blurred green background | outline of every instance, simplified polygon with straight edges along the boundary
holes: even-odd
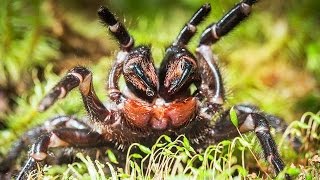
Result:
[[[52,64],[54,73],[59,74],[76,65],[86,65],[90,67],[100,61],[102,57],[112,57],[118,49],[116,43],[97,19],[96,10],[101,5],[107,5],[127,27],[136,40],[137,44],[151,44],[154,55],[158,65],[161,60],[164,50],[174,39],[183,25],[199,6],[208,1],[181,0],[172,2],[167,0],[132,1],[128,0],[108,1],[96,1],[82,0],[78,1],[38,0],[4,0],[1,5],[0,24],[0,100],[0,121],[4,123],[7,115],[16,111],[17,105],[17,98],[32,93],[35,77],[41,81],[48,81],[44,76],[44,72],[47,66]],[[320,38],[319,34],[320,2],[315,0],[299,1],[261,1],[254,6],[251,17],[226,37],[222,38],[213,48],[214,52],[219,56],[229,94],[229,103],[250,102],[260,105],[265,110],[277,113],[291,120],[306,111],[317,112],[320,108],[319,101],[320,59],[319,61]],[[216,21],[237,2],[233,0],[223,1],[215,0],[210,2],[212,6],[212,12],[208,19],[198,29],[199,33],[210,23]],[[193,40],[189,47],[193,52],[197,45],[199,34]]]
[[[118,0],[110,1],[72,0],[68,1],[56,0],[2,0],[0,7],[0,115],[1,141],[0,152],[4,154],[13,140],[28,128],[58,114],[84,114],[84,109],[81,104],[80,95],[75,91],[64,101],[59,103],[47,112],[41,114],[36,111],[37,104],[44,95],[59,79],[66,71],[76,65],[83,65],[88,67],[93,71],[95,87],[100,97],[106,99],[106,95],[104,83],[107,76],[107,72],[118,49],[117,44],[98,20],[96,12],[100,5],[104,5],[111,9],[126,26],[135,39],[137,44],[152,44],[152,52],[158,66],[166,47],[173,41],[184,24],[201,5],[207,2],[211,2],[212,12],[208,19],[198,28],[198,32],[202,32],[207,25],[218,20],[238,1],[234,0],[211,0],[207,1],[181,0],[174,1],[168,0]],[[245,101],[259,106],[265,111],[284,117],[288,122],[300,119],[301,115],[308,111],[316,113],[320,110],[320,0],[307,0],[303,1],[293,0],[261,0],[254,6],[250,17],[233,31],[213,46],[213,50],[219,57],[227,90],[228,106]],[[193,52],[198,44],[199,34],[192,39],[189,48]]]

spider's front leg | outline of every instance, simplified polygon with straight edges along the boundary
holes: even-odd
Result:
[[[252,5],[258,1],[256,0],[244,0],[237,4],[230,10],[216,23],[214,23],[207,27],[207,29],[203,32],[201,36],[200,45],[211,45],[218,41],[220,38],[228,33],[236,27],[242,21],[250,14]]]
[[[224,99],[224,91],[223,84],[220,72],[217,63],[217,61],[213,54],[211,49],[211,45],[218,41],[220,37],[224,36],[233,29],[243,20],[250,14],[252,5],[258,1],[256,0],[244,0],[237,4],[222,17],[218,22],[208,26],[206,30],[202,33],[199,45],[197,49],[197,54],[199,61],[199,69],[201,80],[201,84],[197,86],[199,91],[197,95],[200,99],[206,99],[209,108],[207,112],[210,115],[214,114],[216,110],[220,108],[223,103]]]
[[[199,115],[199,119],[210,121],[212,117],[217,111],[221,110],[221,106],[224,101],[224,91],[222,79],[217,65],[217,61],[214,56],[211,49],[211,45],[218,41],[220,37],[224,36],[229,32],[250,14],[251,7],[257,0],[244,0],[237,4],[216,23],[209,26],[203,33],[197,50],[197,54],[199,62],[199,69],[201,80],[197,85],[198,89],[197,97],[204,102]],[[270,133],[269,123],[266,114],[264,114],[254,109],[247,106],[240,105],[235,107],[240,122],[239,128],[241,132],[254,131],[256,134],[262,146],[266,158],[273,166],[277,174],[284,169],[284,164],[280,157],[275,143]],[[232,138],[238,136],[238,131],[231,122],[229,115],[229,110],[223,113],[221,117],[213,127],[209,127],[207,133],[208,143],[212,143],[220,141],[224,139]]]
[[[109,9],[103,6],[101,6],[98,11],[98,15],[101,21],[108,27],[109,31],[113,37],[115,37],[119,44],[120,50],[117,55],[116,60],[113,65],[109,74],[108,85],[107,90],[108,88],[108,94],[110,99],[116,103],[120,103],[123,99],[124,98],[122,93],[120,92],[119,88],[118,83],[120,76],[122,73],[123,65],[125,60],[128,56],[128,54],[132,49],[134,46],[134,40],[133,38],[128,32],[124,25],[118,21],[116,17],[111,13]]]
[[[225,96],[224,91],[223,82],[220,71],[217,64],[216,60],[211,50],[211,46],[201,46],[197,49],[197,53],[198,59],[200,76],[201,80],[198,85],[198,90],[196,95],[199,99],[204,101],[204,102],[208,108],[204,109],[206,114],[210,116],[214,115],[217,111],[221,110],[221,106],[223,105]]]
[[[112,115],[112,112],[106,108],[98,98],[94,90],[92,80],[92,74],[87,68],[78,66],[74,68],[67,73],[57,84],[42,100],[39,105],[39,111],[43,111],[47,109],[51,106],[59,99],[65,98],[66,94],[76,87],[79,86],[79,87],[85,107],[91,119],[98,121],[104,121],[110,119]]]

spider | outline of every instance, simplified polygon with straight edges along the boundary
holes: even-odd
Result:
[[[39,105],[39,111],[44,111],[54,104],[57,100],[65,97],[73,89],[78,86],[89,118],[87,122],[81,121],[69,116],[61,116],[48,120],[45,124],[30,130],[16,143],[1,165],[2,172],[8,171],[28,142],[33,142],[28,158],[16,179],[23,179],[29,172],[35,168],[36,163],[46,159],[50,148],[59,147],[73,147],[84,148],[105,147],[116,148],[126,152],[129,145],[135,142],[152,145],[161,135],[165,134],[173,138],[183,134],[187,137],[194,146],[205,147],[223,140],[232,138],[239,135],[236,127],[232,124],[229,113],[231,109],[224,109],[225,95],[222,78],[218,67],[218,63],[212,51],[211,46],[233,29],[250,14],[252,5],[256,3],[256,0],[243,0],[226,13],[217,23],[210,24],[202,33],[195,55],[188,50],[187,45],[196,32],[198,26],[208,15],[211,10],[210,4],[203,4],[182,29],[176,39],[165,51],[165,55],[159,68],[155,67],[149,46],[143,45],[135,46],[133,38],[124,27],[107,8],[102,6],[98,11],[98,15],[102,22],[108,27],[109,31],[119,43],[120,48],[110,72],[107,83],[108,95],[111,101],[106,105],[101,102],[95,93],[92,81],[92,72],[86,68],[81,66],[71,69],[43,99]],[[280,156],[270,132],[270,125],[276,128],[283,126],[284,122],[275,116],[263,112],[253,105],[240,104],[234,106],[239,120],[238,128],[242,133],[254,131],[262,147],[266,160],[271,164],[277,174],[283,170],[285,165]],[[120,76],[124,76],[126,87],[121,91],[118,84]],[[191,84],[197,88],[193,93],[190,89]]]

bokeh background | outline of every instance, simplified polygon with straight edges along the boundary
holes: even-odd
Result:
[[[106,99],[105,82],[108,70],[118,49],[117,44],[98,20],[96,12],[100,5],[108,6],[126,26],[135,39],[137,44],[150,44],[156,64],[159,65],[166,47],[173,41],[184,24],[201,5],[207,2],[211,2],[212,12],[208,19],[198,28],[198,32],[202,32],[207,25],[216,21],[235,4],[238,0],[202,0],[198,1],[190,0],[134,0],[95,1],[87,0],[2,0],[0,7],[0,145],[0,157],[6,153],[12,141],[27,129],[57,114],[75,114],[84,115],[84,109],[81,104],[81,99],[78,92],[72,92],[65,101],[60,102],[46,113],[38,113],[36,109],[39,101],[67,70],[77,65],[87,66],[93,71],[95,87],[101,99]],[[251,16],[233,31],[213,46],[213,50],[219,57],[227,90],[228,106],[241,102],[246,102],[258,105],[262,110],[281,116],[288,122],[299,120],[305,112],[317,113],[320,109],[320,0],[261,0],[254,6]],[[189,48],[193,53],[198,43],[199,34],[192,39]]]

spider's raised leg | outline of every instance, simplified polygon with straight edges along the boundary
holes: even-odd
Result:
[[[200,45],[210,45],[214,43],[219,40],[219,38],[225,35],[229,32],[243,20],[250,14],[252,5],[258,1],[256,0],[243,0],[243,1],[237,4],[222,17],[218,22],[211,25],[205,30],[201,36]]]
[[[184,87],[188,87],[191,81],[197,81],[198,79],[196,71],[197,65],[196,59],[193,55],[186,47],[191,38],[193,37],[196,32],[197,28],[196,26],[200,24],[208,15],[211,10],[210,4],[205,4],[200,7],[182,29],[176,39],[171,46],[166,49],[166,53],[164,58],[160,66],[159,71],[159,81],[165,83],[160,83],[160,95],[166,99],[174,99],[185,94],[189,94],[188,88],[182,88]]]
[[[180,32],[177,38],[173,44],[174,45],[178,45],[182,46],[182,47],[186,45],[194,35],[196,32],[196,26],[202,22],[207,16],[211,10],[211,8],[210,4],[205,4],[195,13],[189,21],[183,28]]]
[[[220,37],[225,35],[230,31],[250,14],[251,6],[258,0],[244,0],[237,4],[216,23],[211,25],[202,33],[199,45],[197,49],[198,62],[199,66],[199,70],[201,79],[200,84],[198,84],[198,92],[197,96],[201,99],[205,99],[205,103],[207,103],[208,109],[204,111],[207,115],[212,116],[215,112],[219,110],[224,101],[224,89],[222,80],[221,75],[219,69],[217,65],[217,61],[212,52],[211,47],[212,44],[219,40]]]
[[[82,147],[80,148],[89,147],[94,147],[106,145],[109,145],[109,142],[105,141],[103,137],[98,133],[90,129],[82,129],[64,128],[59,129],[55,129],[41,136],[32,146],[30,156],[23,167],[18,176],[17,179],[25,179],[25,177],[29,172],[35,168],[35,164],[39,161],[43,161],[47,156],[47,152],[48,148],[55,147]]]
[[[123,96],[119,89],[118,85],[118,81],[122,72],[123,64],[128,55],[128,53],[134,46],[134,39],[130,35],[126,29],[115,17],[106,7],[101,6],[98,12],[99,17],[103,23],[107,25],[109,30],[114,37],[118,40],[120,47],[121,50],[118,52],[115,63],[113,65],[109,74],[108,85],[109,96],[111,100],[119,104],[123,97]]]
[[[278,152],[276,144],[271,135],[270,130],[268,117],[263,113],[259,111],[251,106],[242,105],[238,105],[233,107],[236,111],[238,117],[239,123],[238,127],[241,133],[249,132],[250,131],[254,131],[256,134],[264,152],[265,157],[268,162],[273,165],[273,166],[277,175],[284,169],[284,164]],[[226,110],[228,111],[223,112],[220,118],[216,123],[214,127],[209,132],[211,137],[214,142],[218,142],[222,140],[235,137],[239,135],[237,130],[230,120],[230,110]]]
[[[58,117],[57,117],[47,121],[41,126],[36,127],[28,131],[22,135],[20,139],[16,142],[13,145],[9,152],[5,158],[0,164],[0,173],[5,173],[9,171],[12,167],[16,160],[20,155],[22,151],[26,150],[27,147],[35,142],[37,138],[46,133],[54,129],[59,128],[70,128],[85,129],[89,128],[86,124],[72,117],[66,116],[60,116]]]
[[[87,111],[90,117],[98,121],[103,121],[107,119],[110,119],[111,113],[102,103],[97,97],[93,87],[92,80],[92,74],[87,68],[81,67],[75,67],[67,73],[65,77],[45,96],[39,105],[39,111],[43,111],[50,107],[53,103],[59,99],[64,98],[67,94],[69,92],[74,88],[78,86],[80,90],[82,97],[84,103]]]
[[[109,26],[109,30],[114,37],[118,40],[120,44],[120,48],[125,51],[130,51],[134,44],[134,40],[133,39],[130,35],[126,29],[105,6],[101,6],[98,11],[99,18],[103,21],[102,22]]]

